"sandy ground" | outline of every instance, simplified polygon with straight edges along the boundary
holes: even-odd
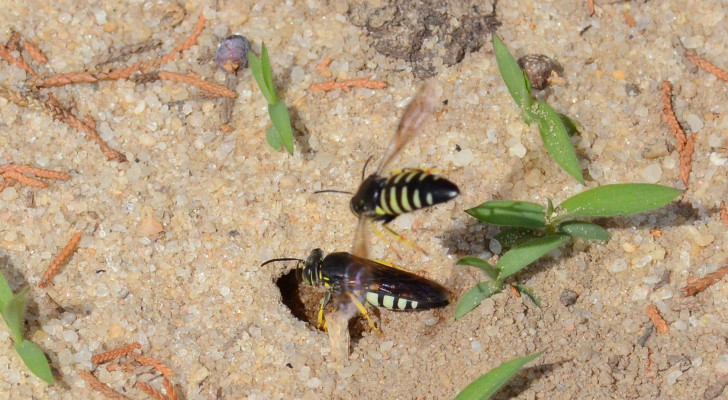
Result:
[[[497,396],[529,399],[698,398],[728,374],[728,284],[723,280],[694,298],[679,298],[688,277],[706,274],[725,264],[728,235],[717,213],[728,186],[725,149],[728,145],[728,84],[683,62],[670,42],[674,35],[716,64],[728,68],[728,8],[720,0],[680,0],[598,3],[595,15],[588,15],[586,1],[503,1],[498,7],[499,33],[514,54],[543,53],[561,62],[567,84],[540,92],[555,108],[575,117],[584,130],[574,141],[588,182],[583,187],[556,167],[545,151],[535,128],[524,125],[497,71],[489,41],[452,66],[433,60],[449,108],[408,145],[391,167],[432,165],[457,170],[448,175],[463,191],[455,201],[398,219],[391,225],[428,251],[428,258],[401,244],[372,240],[372,255],[405,265],[450,287],[455,302],[444,309],[414,313],[372,312],[386,337],[365,330],[344,361],[333,358],[328,335],[291,314],[275,281],[293,268],[294,263],[259,264],[273,257],[306,257],[315,246],[331,252],[350,250],[356,222],[344,196],[312,194],[321,188],[355,189],[366,158],[382,154],[404,108],[420,83],[410,62],[378,54],[365,28],[351,24],[347,3],[316,1],[223,1],[208,3],[188,0],[181,24],[169,25],[169,1],[122,3],[7,1],[0,3],[0,39],[6,42],[12,28],[39,45],[51,61],[37,70],[42,75],[83,70],[111,49],[155,38],[162,41],[158,54],[167,52],[192,32],[200,11],[209,19],[197,45],[164,69],[198,74],[220,84],[227,80],[210,59],[220,39],[231,32],[247,35],[256,51],[266,42],[280,95],[291,108],[297,134],[295,155],[270,150],[264,139],[268,120],[265,102],[247,69],[240,74],[229,133],[219,131],[222,101],[200,98],[198,89],[171,82],[136,83],[123,81],[71,85],[49,90],[80,117],[91,117],[108,143],[128,156],[125,163],[108,161],[84,135],[47,115],[0,100],[0,164],[12,162],[69,172],[73,179],[43,189],[15,186],[0,193],[0,268],[15,289],[25,283],[32,287],[27,335],[48,353],[59,382],[51,387],[29,374],[13,349],[7,329],[0,329],[0,397],[16,399],[96,399],[77,372],[92,369],[91,355],[131,342],[141,342],[145,354],[163,359],[177,373],[173,380],[184,399],[448,399],[485,371],[506,360],[538,350],[546,352]],[[613,236],[609,243],[570,243],[515,277],[542,297],[543,307],[504,291],[456,323],[452,317],[458,297],[485,277],[477,270],[453,266],[464,255],[492,256],[499,246],[489,240],[498,230],[478,223],[462,211],[493,198],[556,203],[587,188],[618,182],[652,182],[681,188],[675,139],[661,120],[660,83],[666,79],[674,83],[676,116],[698,137],[689,188],[679,202],[656,212],[604,221]],[[389,82],[387,89],[322,92],[308,91],[309,85],[326,80],[314,66],[331,56],[331,76],[343,79],[370,76]],[[46,291],[37,286],[44,269],[76,230],[84,233],[79,250]],[[134,399],[146,398],[133,383],[152,379],[149,369],[110,372],[100,366],[95,376]],[[669,324],[669,334],[654,334],[638,342],[652,328],[644,309],[654,303]],[[26,74],[2,61],[0,82],[20,90]],[[149,237],[143,232],[150,219],[163,224],[163,233]],[[576,303],[568,307],[559,300],[566,288],[579,294]],[[120,66],[151,59],[148,53],[133,56]],[[307,307],[315,310],[320,292]]]

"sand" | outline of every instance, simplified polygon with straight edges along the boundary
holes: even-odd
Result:
[[[295,155],[271,150],[263,138],[269,122],[265,101],[248,69],[239,73],[229,132],[220,129],[224,101],[201,97],[199,89],[166,80],[143,83],[121,80],[44,89],[80,117],[94,120],[103,139],[126,156],[129,162],[110,161],[83,134],[48,115],[0,99],[0,165],[11,162],[67,172],[73,179],[40,189],[16,185],[0,193],[0,269],[14,289],[24,284],[32,286],[26,334],[48,354],[59,382],[50,387],[29,373],[15,352],[7,329],[0,330],[0,399],[97,399],[77,373],[85,369],[132,399],[148,398],[133,385],[141,380],[163,387],[149,367],[112,371],[91,364],[91,355],[139,341],[145,354],[164,360],[176,373],[172,380],[183,399],[449,399],[481,374],[507,360],[539,350],[546,352],[496,396],[528,399],[700,398],[728,373],[728,285],[725,279],[693,298],[679,297],[688,277],[705,275],[726,264],[728,233],[717,212],[727,190],[728,83],[684,63],[671,41],[674,35],[718,66],[728,67],[728,10],[720,0],[597,2],[595,15],[589,15],[586,1],[501,2],[497,7],[498,32],[515,56],[538,52],[554,58],[564,67],[565,86],[553,86],[538,95],[579,122],[583,133],[573,139],[587,183],[582,186],[557,167],[547,154],[535,127],[524,125],[498,73],[489,40],[451,66],[442,59],[430,59],[448,108],[406,146],[391,168],[433,166],[445,169],[463,193],[452,202],[398,218],[391,226],[428,251],[428,256],[395,242],[372,239],[371,255],[405,265],[450,288],[454,303],[443,309],[411,313],[371,312],[384,338],[365,328],[345,360],[334,357],[328,335],[292,314],[275,282],[296,263],[259,264],[274,257],[305,257],[317,246],[328,252],[350,250],[356,224],[344,196],[312,193],[322,189],[355,190],[367,157],[381,157],[406,104],[422,82],[411,62],[378,53],[366,28],[351,23],[347,3],[316,1],[189,1],[174,8],[172,2],[3,2],[0,6],[0,39],[6,43],[12,28],[38,45],[50,61],[37,69],[40,75],[84,70],[111,50],[152,39],[162,41],[158,48],[113,65],[128,65],[166,53],[192,32],[201,11],[208,20],[198,42],[164,70],[194,73],[222,85],[228,80],[212,59],[218,42],[231,32],[246,35],[257,52],[264,41],[269,50],[279,96],[289,105],[297,134]],[[488,200],[507,199],[557,203],[588,188],[619,182],[648,182],[682,188],[675,139],[661,118],[661,81],[673,82],[675,113],[687,131],[698,135],[688,189],[680,200],[659,211],[600,221],[613,234],[609,243],[574,241],[517,275],[513,282],[527,284],[543,299],[542,308],[505,290],[457,322],[452,317],[458,298],[485,277],[479,270],[454,265],[463,256],[497,257],[500,246],[490,239],[499,229],[479,223],[462,211]],[[47,289],[37,288],[44,270],[76,230],[84,233],[78,250]],[[371,76],[389,83],[387,89],[322,92],[307,90],[315,82]],[[644,310],[654,304],[668,323],[669,333],[642,337],[653,327]],[[0,61],[0,83],[21,90],[25,73]],[[564,305],[560,298],[567,289],[579,295],[574,305]],[[326,56],[333,60],[324,77],[315,68]],[[321,291],[304,298],[314,314]],[[424,45],[447,47],[433,39]]]

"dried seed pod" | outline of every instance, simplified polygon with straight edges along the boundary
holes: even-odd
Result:
[[[216,62],[219,67],[227,72],[232,74],[242,67],[246,67],[248,62],[247,54],[250,49],[250,44],[247,38],[241,35],[231,35],[222,40],[217,50],[215,57]]]
[[[561,67],[547,56],[539,54],[530,54],[519,58],[518,63],[519,67],[527,73],[533,89],[541,90],[547,87],[552,76],[554,73],[557,77],[560,75]]]

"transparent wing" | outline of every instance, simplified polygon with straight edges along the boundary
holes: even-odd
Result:
[[[419,131],[430,115],[433,115],[443,89],[433,81],[428,81],[424,83],[406,109],[400,120],[397,130],[389,145],[376,170],[379,175],[382,171],[401,150],[404,145]]]
[[[369,218],[364,218],[360,217],[356,228],[354,240],[352,247],[352,254],[361,258],[368,259],[369,253],[369,234],[371,231],[370,225],[371,221]]]

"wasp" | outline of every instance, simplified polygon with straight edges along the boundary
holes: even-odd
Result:
[[[399,123],[398,127],[374,173],[363,179],[367,162],[362,173],[362,182],[350,201],[350,207],[353,214],[359,218],[361,224],[365,221],[381,222],[383,229],[397,238],[424,252],[417,246],[407,241],[386,225],[402,214],[449,201],[460,194],[458,187],[453,183],[437,175],[437,171],[433,169],[408,168],[394,171],[387,177],[381,173],[404,146],[421,128],[424,123],[434,112],[437,103],[439,87],[432,83],[425,83],[407,107]],[[350,193],[335,190],[326,190],[318,192],[329,192]]]
[[[438,283],[417,275],[393,264],[364,258],[345,252],[334,252],[325,256],[323,251],[318,248],[312,251],[306,260],[295,258],[279,258],[266,261],[262,265],[278,261],[297,261],[297,277],[300,282],[312,286],[323,285],[326,291],[319,310],[317,328],[326,329],[323,317],[324,311],[333,296],[342,296],[343,301],[350,300],[365,317],[370,325],[377,333],[381,333],[369,316],[363,304],[364,302],[391,310],[424,310],[446,306],[449,302],[449,292],[445,287]]]

